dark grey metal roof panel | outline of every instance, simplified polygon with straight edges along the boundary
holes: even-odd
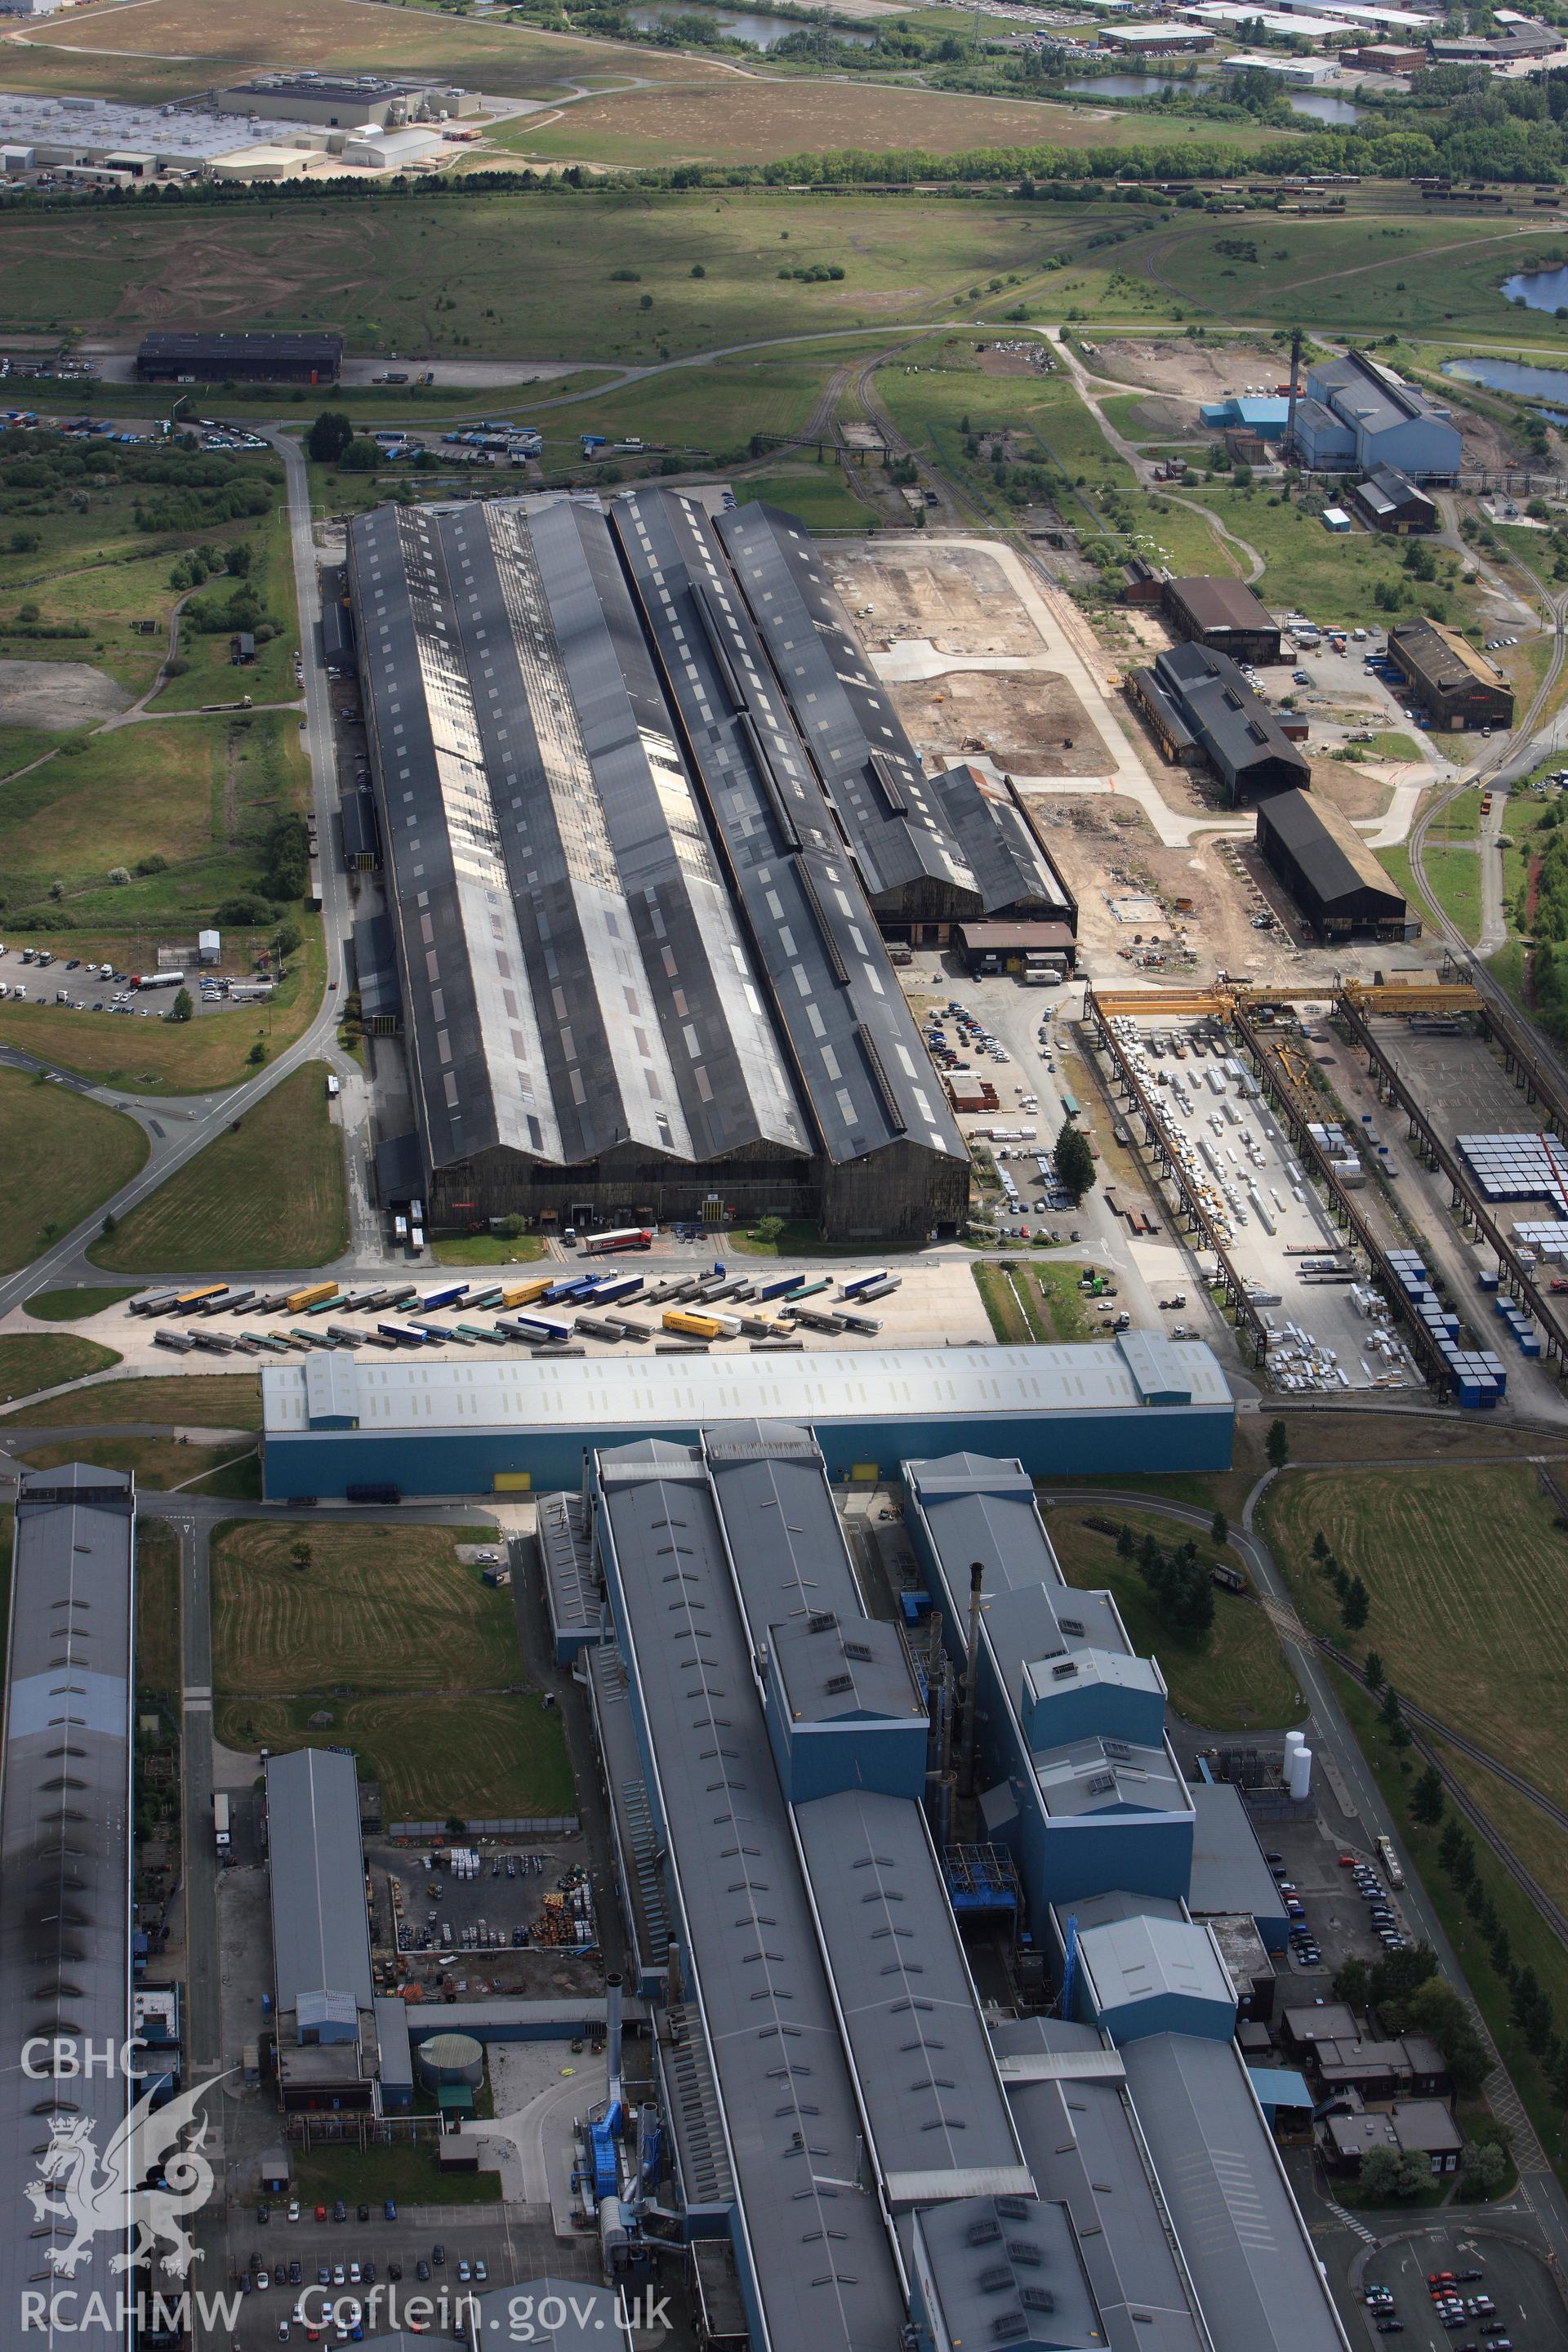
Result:
[[[1287,738],[1272,710],[1254,693],[1228,655],[1189,641],[1159,655],[1154,667],[1157,682],[1169,693],[1199,745],[1226,776],[1241,775],[1263,761],[1279,761],[1310,782],[1310,763],[1298,746]]]
[[[1008,2090],[1016,2126],[1041,2198],[1067,2205],[1104,2325],[1110,2352],[1211,2352],[1195,2313],[1195,2294],[1173,2241],[1169,2220],[1142,2147],[1131,2102],[1119,2084],[1085,2074],[1054,2081],[1023,2082]],[[1091,2030],[1049,2019],[1004,2022],[993,2028],[993,2041],[1003,2065],[1049,2053],[1070,2063],[1074,2053],[1091,2065],[1102,2053],[1101,2037]]]
[[[729,868],[828,1159],[845,1164],[900,1139],[950,1157],[967,1157],[966,1148],[935,1078],[849,857],[729,563],[723,541],[699,502],[678,492],[638,492],[616,499],[612,520]]]
[[[1034,834],[1026,817],[1006,789],[965,763],[943,772],[934,779],[932,787],[952,834],[975,875],[984,916],[1013,912],[1067,921],[1076,929],[1077,903]]]
[[[395,940],[387,916],[380,913],[355,919],[353,936],[355,985],[360,994],[362,1012],[366,1020],[386,1013],[395,1013],[402,1002]]]
[[[626,1142],[688,1162],[760,1142],[806,1155],[814,1141],[711,845],[604,519],[595,507],[537,499],[400,519],[386,509],[352,526],[350,553],[392,897],[414,1000],[409,1027],[422,1120],[435,1165],[496,1143],[558,1165],[588,1160]]]
[[[1160,2034],[1127,2042],[1121,2052],[1138,2118],[1217,2352],[1345,2352],[1348,2342],[1238,2053],[1232,2042]]]
[[[888,1622],[823,1612],[794,1624],[772,1626],[768,1638],[792,1720],[818,1724],[860,1717],[896,1721],[925,1718],[927,1711],[899,1628]]]
[[[324,1992],[349,1995],[358,2010],[370,2010],[374,1998],[356,1765],[353,1756],[310,1748],[269,1758],[267,1766],[267,1814],[276,1999],[280,2013],[297,2010],[300,1997]]]
[[[870,898],[928,877],[962,898],[954,911],[977,914],[984,907],[977,878],[922,771],[890,697],[873,674],[807,530],[795,518],[759,502],[722,514],[715,527],[738,586],[818,775],[843,827]]]
[[[805,1624],[824,1612],[857,1621],[866,1612],[820,1454],[811,1430],[796,1424],[758,1421],[703,1431],[703,1457],[714,1487],[741,1599],[754,1647],[764,1645],[770,1627]]]
[[[920,2214],[914,2229],[938,2297],[948,2344],[1015,2346],[1016,2352],[1098,2352],[1108,2339],[1070,2217],[1064,2204],[1005,2197],[972,2200]]]
[[[0,1983],[14,2054],[0,2076],[0,2176],[11,2217],[0,2255],[0,2288],[17,2336],[26,2291],[49,2294],[45,2238],[28,2230],[25,2185],[39,2177],[39,2157],[50,2136],[51,2088],[20,2069],[20,2045],[33,2034],[119,2049],[131,2032],[131,1841],[133,1481],[124,1473],[75,1465],[21,1475],[17,1492],[3,1759],[0,1763]],[[85,2343],[98,2352],[125,2341],[126,2328],[99,2324],[86,2308],[87,2289],[97,2286],[113,2315],[115,2282],[104,2273],[111,2242],[61,2306],[58,2336],[47,2313],[34,2337],[41,2347]],[[102,2156],[129,2109],[129,2084],[119,2072],[75,2077],[58,2090],[60,2120],[89,2124]],[[72,2235],[68,2219],[55,2236],[62,2250]]]
[[[723,1529],[699,1454],[688,1449],[632,1447],[597,1456],[623,1630],[656,1768],[654,1787],[725,2126],[769,2340],[778,2350],[882,2352],[897,2340],[906,2314],[896,2263],[872,2200],[854,2189],[859,2119],[832,2000],[752,1676],[750,1645],[734,1599]]]
[[[921,1809],[905,1799],[853,1790],[796,1806],[794,1818],[879,2166],[895,2205],[984,2194],[1032,2195],[1033,2181],[1024,2163]]]

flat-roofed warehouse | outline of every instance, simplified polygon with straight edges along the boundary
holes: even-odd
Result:
[[[852,806],[873,793],[874,746],[838,712],[795,719],[782,679],[813,666],[818,632],[773,633],[794,577],[776,539],[809,535],[784,516],[761,535],[677,492],[619,497],[607,517],[594,499],[537,499],[436,511],[380,508],[350,527],[349,557],[367,730],[400,968],[416,1147],[434,1225],[515,1212],[584,1224],[700,1216],[710,1207],[814,1217],[835,1238],[912,1242],[957,1224],[967,1211],[969,1159],[868,907]],[[901,791],[924,796],[923,779],[895,765]]]
[[[142,382],[175,382],[189,379],[201,383],[290,383],[303,385],[330,384],[337,381],[342,359],[342,337],[330,332],[253,332],[155,331],[144,334],[138,350],[135,373]]]
[[[24,2227],[26,2184],[37,2181],[52,2121],[85,2132],[102,2155],[126,2119],[132,2085],[100,2053],[118,2052],[130,2035],[132,2006],[132,1888],[134,1486],[127,1473],[78,1465],[21,1474],[16,1493],[4,1749],[0,1768],[0,1987],[15,2035],[11,2061],[0,2074],[0,2168],[14,2223],[5,2233],[0,2287],[16,2319],[15,2339],[49,2347],[68,2340],[103,2352],[130,2341],[106,2264],[126,2230],[102,2207],[106,2242],[87,2280],[102,2290],[90,2305],[79,2276],[52,2315],[50,2284],[68,2291],[74,2283],[47,2267],[48,2240],[63,2253],[74,2232],[69,2216]],[[60,2041],[63,2074],[52,2094],[47,2052],[23,2065],[26,2036]],[[84,2049],[99,2062],[76,2071]],[[26,2319],[30,2294],[41,2316]]]
[[[437,82],[375,75],[331,76],[307,71],[268,73],[216,93],[217,110],[265,119],[293,119],[326,127],[385,129],[417,121],[473,114],[481,110],[480,99],[460,89]]]
[[[1371,849],[1340,812],[1302,790],[1290,790],[1276,793],[1258,805],[1257,840],[1258,850],[1321,939],[1342,938],[1368,929],[1384,940],[1406,938],[1409,919],[1407,903]]]
[[[1505,675],[1497,664],[1470,646],[1457,629],[1426,619],[1396,623],[1388,629],[1388,654],[1407,682],[1412,694],[1436,723],[1446,730],[1461,730],[1468,727],[1512,727],[1515,698]]]
[[[1281,629],[1258,597],[1244,583],[1228,577],[1201,576],[1166,581],[1163,602],[1164,616],[1178,638],[1200,644],[1237,661],[1276,663],[1281,658]]]
[[[483,1493],[526,1472],[536,1490],[574,1486],[588,1446],[656,1436],[679,1444],[732,1419],[783,1418],[810,1425],[836,1478],[847,1476],[856,1465],[1003,1442],[1035,1474],[1222,1470],[1229,1466],[1236,1409],[1222,1369],[1205,1344],[1129,1332],[1109,1345],[910,1349],[855,1349],[671,1358],[374,1359],[337,1353],[262,1369],[267,1496],[342,1495],[351,1484],[389,1482],[406,1493]]]

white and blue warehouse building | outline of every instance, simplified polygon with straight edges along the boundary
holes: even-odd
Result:
[[[1448,408],[1363,352],[1355,351],[1316,362],[1307,372],[1305,394],[1295,402],[1291,428],[1300,462],[1311,470],[1370,472],[1389,466],[1412,481],[1447,479],[1457,475],[1461,466],[1461,436]]]
[[[680,1436],[601,1437],[568,1494],[540,1497],[541,1565],[553,1611],[582,1626],[573,1662],[589,1694],[626,1931],[627,1990],[646,2022],[658,2128],[626,2131],[616,2152],[616,2189],[628,2234],[727,2249],[752,2352],[949,2352],[983,2344],[1037,2352],[1347,2352],[1347,2341],[1237,2040],[1237,1995],[1213,1925],[1194,1915],[1200,1855],[1208,1856],[1211,1897],[1278,1905],[1247,1825],[1256,1869],[1197,1808],[1167,1738],[1159,1666],[1136,1656],[1110,1595],[1066,1586],[1018,1459],[971,1451],[899,1460],[907,1523],[944,1639],[966,1631],[972,1561],[983,1567],[977,1790],[992,1854],[1060,1988],[1052,2015],[997,2019],[980,2000],[959,1923],[973,1846],[948,1846],[929,1729],[930,1642],[869,1605],[833,1492],[827,1445],[803,1423],[732,1415]]]
[[[350,1489],[377,1489],[412,1496],[476,1495],[529,1481],[536,1494],[578,1486],[591,1448],[652,1437],[681,1444],[727,1423],[774,1418],[811,1428],[834,1478],[873,1465],[890,1475],[905,1457],[1003,1448],[1034,1475],[1220,1471],[1230,1466],[1235,1406],[1224,1371],[1207,1345],[1129,1331],[1109,1345],[843,1349],[669,1357],[363,1357],[341,1349],[262,1368],[265,1496],[351,1499]]]

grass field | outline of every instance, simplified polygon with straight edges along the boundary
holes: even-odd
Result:
[[[182,618],[178,640],[178,656],[190,665],[185,673],[167,680],[150,707],[157,711],[192,710],[248,692],[258,707],[298,699],[291,656],[300,643],[296,598],[287,516],[276,502],[266,517],[232,527],[224,538],[243,538],[254,551],[248,583],[258,592],[267,615],[280,624],[279,634],[258,645],[255,660],[242,669],[234,666],[229,633],[198,633]],[[221,581],[209,592],[222,596]]]
[[[110,1270],[152,1273],[313,1266],[334,1259],[347,1246],[348,1224],[342,1130],[331,1118],[324,1088],[325,1066],[310,1062],[290,1075],[244,1116],[237,1131],[226,1131],[128,1213],[114,1234],[91,1244],[93,1262]]]
[[[1380,534],[1359,531],[1345,537],[1328,533],[1318,518],[1289,503],[1281,504],[1261,485],[1247,490],[1193,482],[1186,492],[1261,554],[1266,567],[1256,591],[1272,609],[1294,608],[1321,622],[1379,625],[1386,619],[1373,602],[1376,587],[1405,578],[1395,543]],[[1458,620],[1468,619],[1470,593],[1445,582],[1443,588]],[[1440,557],[1439,571],[1458,572],[1458,559]]]
[[[329,326],[344,331],[353,350],[647,362],[736,343],[952,317],[968,308],[971,287],[1037,278],[1044,261],[1108,226],[1128,227],[1126,208],[1027,206],[1000,196],[958,203],[934,198],[899,203],[851,192],[807,202],[782,188],[688,193],[616,190],[579,198],[554,191],[320,209],[253,203],[229,211],[0,215],[0,323],[39,330],[57,318],[96,334],[131,341],[142,326],[174,316],[195,326]],[[999,103],[797,81],[761,86],[772,106],[815,95],[855,110],[912,98],[926,113]],[[555,394],[547,383],[527,396],[528,414],[547,425],[552,396],[572,400],[571,425],[592,424],[576,393]],[[1028,103],[1001,105],[1016,137],[1047,136]],[[777,272],[821,261],[844,267],[845,279],[810,284]],[[1111,299],[1104,265],[1087,269],[1077,301]],[[749,85],[726,75],[715,83],[727,110],[745,102]],[[1142,318],[1145,306],[1119,298],[1121,310]],[[633,256],[637,280],[613,278]],[[138,22],[154,18],[163,0],[151,0]],[[1077,280],[1047,278],[1053,295]]]
[[[551,1817],[573,1810],[572,1778],[557,1711],[545,1709],[536,1696],[497,1693],[444,1699],[404,1695],[335,1699],[329,1696],[218,1698],[216,1710],[216,1736],[223,1744],[247,1753],[263,1745],[277,1752],[310,1746],[351,1746],[364,1776],[380,1780],[388,1819]],[[333,1717],[331,1726],[311,1727],[308,1717],[324,1707]]]
[[[499,2203],[502,2196],[500,2172],[437,2172],[429,2138],[411,2144],[405,2139],[392,2146],[374,2145],[367,2149],[321,2142],[308,2151],[296,2151],[290,2158],[292,2185],[303,2204],[331,2203],[338,2199],[353,2207],[363,2201],[376,2210],[390,2197],[401,2206],[449,2204],[474,2205]]]
[[[137,1092],[183,1094],[229,1087],[252,1074],[247,1056],[258,1039],[275,1052],[297,1038],[314,1017],[325,988],[325,955],[320,919],[300,911],[303,945],[269,1004],[201,1014],[185,1024],[11,1001],[0,1003],[0,1040],[94,1081],[133,1087]],[[64,955],[100,952],[100,960],[110,960],[126,949],[126,934],[85,938],[62,930],[50,943]],[[231,932],[227,947],[247,963],[251,950]],[[153,969],[151,958],[138,957],[120,969]],[[259,945],[266,933],[249,935]]]
[[[1447,1934],[1457,1951],[1480,2010],[1560,2179],[1564,2178],[1562,2111],[1510,2016],[1508,1993],[1476,1928],[1437,1860],[1438,1833],[1415,1822],[1409,1799],[1420,1767],[1409,1751],[1396,1751],[1388,1742],[1373,1700],[1352,1678],[1331,1667],[1327,1671]],[[1568,1954],[1523,1893],[1479,1839],[1472,1838],[1477,1873],[1507,1930],[1514,1961],[1531,1966],[1552,2001],[1558,2021],[1568,2015]]]
[[[1270,1489],[1263,1507],[1267,1536],[1289,1579],[1293,1596],[1306,1622],[1344,1641],[1331,1585],[1313,1570],[1310,1541],[1320,1528],[1342,1567],[1364,1579],[1372,1601],[1370,1622],[1357,1646],[1377,1648],[1389,1680],[1452,1726],[1500,1755],[1560,1802],[1568,1800],[1568,1744],[1563,1738],[1560,1693],[1568,1661],[1568,1537],[1553,1526],[1555,1511],[1529,1466],[1425,1467],[1402,1471],[1391,1465],[1376,1473],[1327,1470],[1289,1474]]]
[[[829,461],[819,466],[807,460],[763,476],[739,478],[734,485],[737,503],[766,502],[791,513],[814,531],[862,530],[875,519],[872,510],[853,494],[837,465]]]
[[[75,1393],[70,1399],[68,1418],[73,1428],[105,1427],[126,1423],[154,1424],[163,1427],[195,1426],[233,1430],[259,1430],[262,1423],[258,1376],[254,1373],[200,1375],[175,1373],[110,1381]],[[47,1403],[26,1407],[7,1418],[6,1426],[55,1426],[61,1422],[62,1407]],[[37,1345],[92,1347],[92,1342],[40,1338]]]
[[[1482,219],[1392,219],[1384,212],[1307,221],[1256,216],[1240,224],[1211,223],[1156,231],[1150,238],[1118,253],[1119,266],[1179,299],[1184,310],[1232,325],[1246,322],[1289,325],[1303,318],[1331,321],[1336,337],[1437,330],[1458,334],[1510,334],[1514,318],[1499,289],[1503,276],[1540,257],[1544,225]],[[1530,313],[1530,341],[1560,345],[1568,331],[1546,313]],[[1249,244],[1258,257],[1250,261],[1224,247]]]
[[[404,1692],[431,1696],[494,1690],[517,1678],[519,1656],[511,1594],[484,1586],[479,1569],[458,1561],[451,1529],[424,1526],[325,1526],[303,1530],[314,1558],[303,1573],[290,1563],[291,1546],[302,1534],[294,1523],[245,1522],[227,1526],[213,1549],[213,1632],[215,1686],[221,1694],[276,1697],[350,1686],[358,1694]]]
[[[135,1542],[136,1648],[136,1682],[138,1692],[171,1696],[182,1690],[181,1602],[178,1548],[171,1529],[162,1521],[144,1517],[138,1521]]]
[[[34,1319],[48,1322],[72,1322],[89,1319],[135,1295],[136,1286],[102,1286],[81,1284],[69,1288],[36,1293],[26,1303],[26,1313]]]
[[[1423,866],[1440,908],[1471,941],[1479,938],[1481,926],[1481,877],[1479,850],[1461,842],[1447,845],[1437,842],[1426,846]]]
[[[1217,1591],[1215,1621],[1200,1647],[1189,1643],[1161,1620],[1137,1569],[1118,1558],[1115,1538],[1084,1526],[1085,1506],[1078,1502],[1043,1514],[1053,1546],[1068,1581],[1082,1588],[1111,1590],[1137,1654],[1157,1656],[1170,1689],[1171,1703],[1185,1719],[1210,1730],[1235,1732],[1290,1727],[1302,1720],[1307,1710],[1294,1674],[1286,1664],[1273,1626],[1261,1608],[1239,1597]],[[1186,1539],[1187,1531],[1155,1515],[1114,1509],[1106,1516],[1126,1520],[1140,1539],[1148,1530],[1166,1548]],[[1220,1552],[1205,1538],[1198,1544],[1202,1557],[1242,1565],[1231,1546]]]
[[[65,1087],[6,1067],[0,1068],[0,1128],[6,1140],[0,1157],[0,1272],[11,1272],[27,1264],[58,1234],[66,1234],[135,1176],[149,1155],[149,1139],[135,1121]]]
[[[623,168],[673,162],[759,162],[851,149],[876,153],[911,149],[943,155],[987,147],[1113,147],[1150,142],[1149,127],[1133,116],[1087,110],[1045,100],[951,94],[897,85],[799,79],[785,81],[746,75],[680,88],[622,90],[570,105],[552,117],[526,117],[501,129],[495,142],[524,163],[602,164]],[[1160,120],[1161,144],[1214,136],[1212,125],[1172,115]],[[1279,135],[1243,125],[1226,126],[1226,142],[1255,149]]]
[[[544,1256],[544,1244],[540,1235],[526,1234],[511,1240],[498,1234],[488,1234],[473,1235],[453,1235],[433,1243],[433,1255],[438,1264],[457,1265],[487,1265],[532,1263]]]
[[[450,76],[469,87],[514,95],[547,94],[562,81],[626,70],[655,79],[669,76],[696,79],[722,70],[717,67],[653,49],[549,35],[505,24],[483,26],[424,9],[387,10],[368,33],[353,0],[260,0],[240,13],[214,0],[132,0],[131,6],[95,8],[90,17],[17,47],[6,62],[6,83],[14,89],[163,100],[198,91],[216,79],[237,80],[252,68],[285,64],[354,74],[373,68]]]
[[[92,735],[6,788],[9,823],[0,852],[0,889],[10,921],[24,914],[64,918],[75,929],[100,931],[206,922],[224,897],[257,887],[262,869],[265,835],[279,815],[302,808],[307,771],[298,750],[298,723],[284,716],[256,713],[166,723],[132,723]],[[137,864],[156,856],[164,864],[150,875],[136,874]],[[130,873],[128,882],[110,882],[113,868]]]
[[[559,1715],[513,1687],[521,1669],[511,1595],[485,1587],[479,1570],[456,1559],[458,1530],[416,1526],[308,1528],[313,1558],[303,1570],[290,1564],[296,1525],[233,1522],[218,1532],[213,1550],[213,1624],[217,1737],[240,1751],[335,1744],[353,1747],[363,1773],[381,1780],[388,1818],[556,1814],[571,1809],[572,1780]],[[312,1725],[310,1717],[325,1710],[331,1721]]]
[[[0,783],[4,783],[21,771],[46,757],[57,757],[64,747],[76,744],[83,739],[76,730],[26,727],[0,727]]]
[[[249,1501],[261,1500],[259,1458],[253,1443],[247,1451],[232,1441],[211,1448],[189,1445],[170,1438],[96,1435],[88,1441],[76,1437],[26,1452],[19,1457],[34,1468],[48,1469],[88,1457],[100,1466],[134,1473],[138,1486],[166,1493],[179,1488],[212,1497]]]
[[[972,1268],[995,1338],[1005,1344],[1051,1343],[1072,1344],[1096,1336],[1095,1321],[1078,1284],[1078,1265],[1020,1258],[1009,1265],[981,1261]]]
[[[70,1336],[37,1335],[0,1337],[0,1403],[58,1386],[111,1368],[121,1360],[118,1352],[91,1340]],[[67,1416],[74,1417],[75,1404],[73,1399]],[[63,1406],[50,1411],[68,1411]]]

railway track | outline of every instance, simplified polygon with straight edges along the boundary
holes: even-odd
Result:
[[[1543,1813],[1558,1828],[1568,1833],[1568,1813],[1521,1775],[1428,1711],[1401,1696],[1400,1704],[1418,1754],[1438,1771],[1451,1801],[1521,1888],[1552,1931],[1568,1945],[1568,1915],[1554,1902],[1491,1822],[1481,1807],[1448,1769],[1432,1741],[1436,1738],[1491,1773]],[[1325,1636],[1312,1637],[1318,1652],[1365,1686],[1357,1661]]]

